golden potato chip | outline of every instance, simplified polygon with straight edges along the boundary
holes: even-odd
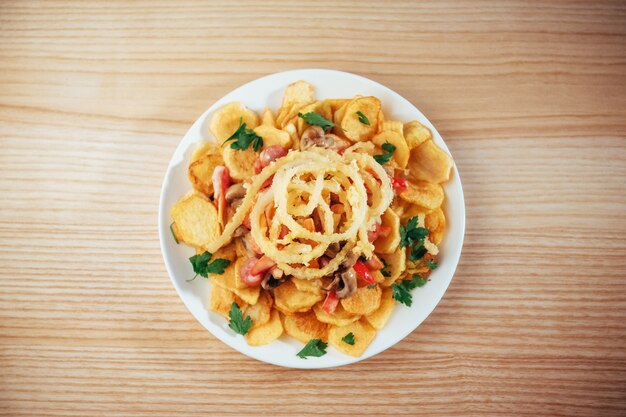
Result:
[[[332,121],[337,125],[333,128],[333,133],[343,138],[346,138],[344,131],[341,128],[341,121],[344,116],[346,109],[350,102],[351,101],[347,101],[337,109],[333,113],[333,117]]]
[[[170,226],[170,229],[174,237],[178,244],[179,243],[184,242],[184,241],[180,232],[178,229],[178,227],[175,222],[172,222]]]
[[[400,233],[399,235],[400,220],[396,213],[392,209],[387,209],[381,217],[382,226],[388,227],[390,231],[388,235],[383,237],[383,236],[378,237],[374,242],[375,250],[376,253],[391,253],[395,251],[400,242]]]
[[[247,304],[232,292],[217,285],[212,285],[210,297],[209,308],[214,311],[227,318],[229,318],[229,313],[232,303],[235,302],[243,311],[247,308]]]
[[[246,333],[245,338],[247,342],[250,346],[258,346],[268,344],[277,339],[282,335],[283,329],[279,314],[276,310],[272,310],[269,321],[266,323],[257,327],[253,327]]]
[[[254,305],[250,305],[246,308],[245,313],[247,315],[251,318],[253,323],[251,328],[255,328],[265,324],[270,320],[271,310],[273,303],[272,299],[266,291],[261,292],[257,301]]]
[[[292,141],[292,143],[299,143],[299,139],[295,125],[292,123],[286,125],[283,129],[283,131],[287,132],[290,136]]]
[[[192,152],[190,160],[190,165],[206,155],[221,155],[221,147],[214,142],[210,141],[201,141]]]
[[[429,231],[429,240],[437,246],[442,240],[446,225],[446,219],[444,214],[440,207],[428,213],[425,217],[425,226]]]
[[[232,102],[225,105],[216,111],[211,118],[209,128],[219,145],[231,136],[240,127],[240,120],[247,125],[245,127],[252,129],[259,124],[259,117],[255,112],[247,108],[238,102]]]
[[[255,128],[254,131],[257,135],[261,136],[263,140],[263,148],[266,148],[270,146],[276,145],[280,146],[284,148],[291,148],[293,143],[291,137],[289,133],[271,126],[262,125]]]
[[[249,147],[245,150],[240,150],[232,149],[230,146],[226,145],[223,150],[223,155],[225,166],[228,168],[230,177],[238,181],[243,181],[255,175],[254,166],[257,159],[257,155],[254,151],[252,147]]]
[[[290,279],[288,281],[278,286],[274,291],[274,297],[275,305],[282,311],[290,312],[292,313],[305,311],[311,308],[316,303],[324,297],[319,294],[315,294],[310,292],[298,290],[294,283]]]
[[[380,304],[381,294],[381,290],[378,285],[370,289],[369,286],[359,287],[351,297],[341,300],[341,304],[345,310],[349,313],[357,315],[365,315],[370,313],[378,308]]]
[[[360,141],[365,141],[371,139],[378,130],[378,119],[381,106],[379,99],[375,97],[366,97],[356,98],[349,102],[342,117],[340,126],[344,131],[345,136],[349,139],[355,142]],[[369,125],[361,122],[357,113],[358,112],[362,113],[369,120]]]
[[[411,150],[417,147],[426,141],[432,138],[432,134],[429,129],[417,121],[412,121],[404,124],[403,132],[408,145]]]
[[[376,330],[364,319],[360,320],[342,327],[334,326],[330,326],[328,340],[330,345],[341,352],[351,356],[358,357],[362,355],[376,336]],[[345,337],[352,332],[354,340],[354,345],[350,345],[342,340]]]
[[[218,238],[221,232],[218,220],[217,208],[205,197],[197,192],[180,199],[171,209],[171,216],[183,241],[188,244],[195,246],[205,246],[211,241]]]
[[[291,279],[291,280],[299,291],[305,291],[310,292],[316,294],[323,294],[321,286],[321,281],[318,279],[300,279],[295,277]]]
[[[215,167],[225,164],[221,155],[222,154],[206,154],[188,166],[188,177],[194,188],[199,191],[208,196],[213,195],[213,188],[212,177]]]
[[[411,175],[417,179],[435,183],[441,183],[449,180],[452,167],[452,158],[444,151],[432,141],[427,141],[411,151],[410,162],[409,168]]]
[[[384,112],[383,114],[382,107],[381,109],[378,116],[378,126],[377,133],[383,131],[385,119]]]
[[[398,133],[403,136],[404,136],[403,125],[404,124],[400,121],[383,121],[381,131],[392,131]]]
[[[228,260],[232,263],[236,261],[237,257],[236,248],[234,242],[224,246],[217,251],[212,254],[212,259],[219,259],[219,258]]]
[[[372,142],[379,147],[382,147],[386,143],[392,144],[395,148],[392,158],[400,168],[404,169],[406,167],[409,160],[409,149],[403,136],[399,133],[388,130],[379,133],[372,138]]]
[[[322,100],[330,109],[331,114],[329,119],[328,117],[327,120],[332,121],[334,113],[340,108],[346,104],[351,100],[347,99],[325,99],[323,100]]]
[[[408,181],[408,187],[400,193],[400,198],[410,203],[415,204],[429,211],[434,209],[440,207],[444,199],[444,193],[442,187],[438,184],[431,183],[423,181]]]
[[[366,320],[376,329],[380,329],[384,327],[388,321],[395,306],[395,301],[392,297],[392,288],[385,288],[382,292],[380,305],[378,309],[369,314],[365,316]]]
[[[388,269],[389,273],[389,277],[385,277],[385,281],[380,284],[384,287],[388,287],[392,285],[402,274],[406,268],[406,248],[402,248],[398,247],[394,253],[388,254],[382,254],[378,256],[385,261],[387,265],[389,265]]]
[[[236,263],[231,263],[225,270],[223,274],[211,274],[210,276],[214,284],[218,285],[223,288],[233,292],[248,304],[256,304],[259,298],[260,290],[260,286],[237,288],[237,281],[239,279],[239,272],[236,268]]]
[[[270,108],[265,108],[265,109],[262,114],[261,119],[261,125],[266,126],[272,127],[276,127],[276,123],[274,114],[273,113]]]
[[[347,312],[343,307],[341,303],[338,304],[334,312],[330,314],[323,310],[323,303],[318,303],[312,308],[318,320],[322,322],[338,326],[343,326],[351,323],[359,319],[361,316],[353,314]]]
[[[312,339],[319,339],[325,341],[328,339],[328,325],[319,321],[311,310],[305,313],[297,313],[293,315],[289,315],[283,316],[283,325],[285,333],[294,338],[304,343],[308,342]]]
[[[296,103],[309,103],[315,100],[315,91],[313,86],[309,83],[305,81],[301,80],[293,83],[289,85],[286,89],[284,93],[282,102],[281,107],[283,108],[287,107],[291,104]]]
[[[419,218],[418,223],[419,226],[424,227],[425,210],[419,206],[411,203],[406,202],[406,208],[402,215],[400,219],[401,224],[406,224],[410,218],[417,216]]]

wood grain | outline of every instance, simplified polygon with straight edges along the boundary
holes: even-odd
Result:
[[[503,415],[612,416],[626,415],[626,5],[622,2],[431,1],[409,2],[134,2],[1,1],[0,6],[0,376],[0,416],[112,416],[116,415],[257,416]],[[156,222],[160,186],[169,158],[188,127],[211,103],[242,83],[276,71],[306,67],[333,68],[358,73],[385,84],[415,103],[436,125],[452,151],[464,182],[467,208],[467,237],[458,273],[440,305],[418,330],[393,348],[365,362],[334,370],[306,371],[282,369],[248,359],[210,336],[188,313],[171,286],[159,250]]]

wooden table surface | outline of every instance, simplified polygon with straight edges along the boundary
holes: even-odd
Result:
[[[617,416],[626,414],[626,7],[625,2],[338,2],[118,2],[59,2],[1,1],[0,14],[0,415],[91,416],[136,415],[234,416],[529,415]],[[276,71],[310,67],[346,70],[380,81],[415,103],[440,130],[458,165],[466,192],[467,228],[463,257],[451,286],[433,314],[402,343],[367,361],[339,369],[311,371],[285,369],[261,363],[233,351],[202,328],[185,308],[169,281],[161,256],[157,231],[157,212],[161,182],[171,154],[192,122],[214,101],[241,84]]]

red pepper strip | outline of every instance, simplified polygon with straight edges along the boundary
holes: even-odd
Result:
[[[333,290],[328,293],[322,307],[324,311],[328,314],[333,314],[340,300],[337,296],[335,291]]]
[[[276,264],[272,259],[265,255],[263,255],[252,267],[249,272],[252,275],[257,275],[263,273],[268,270],[275,266]]]
[[[353,267],[353,268],[358,275],[366,282],[371,285],[376,283],[373,277],[368,269],[362,261],[358,260],[357,261]]]
[[[396,177],[390,177],[392,184],[393,189],[400,192],[406,190],[408,187],[408,182],[406,178]]]

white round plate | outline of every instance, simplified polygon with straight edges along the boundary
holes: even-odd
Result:
[[[276,73],[250,82],[232,91],[215,103],[199,117],[186,134],[174,153],[167,170],[162,187],[159,210],[159,231],[161,247],[165,263],[173,284],[184,303],[197,320],[218,339],[247,356],[276,365],[295,368],[323,368],[340,366],[366,359],[383,351],[405,338],[431,313],[442,297],[451,281],[459,260],[464,236],[465,220],[465,209],[462,187],[456,165],[451,179],[444,187],[446,195],[444,206],[447,222],[447,232],[440,247],[439,266],[430,276],[430,281],[424,286],[413,290],[413,303],[411,308],[398,303],[387,325],[379,331],[376,338],[360,358],[355,358],[341,353],[329,346],[325,356],[301,359],[295,355],[304,345],[285,335],[269,345],[258,347],[248,346],[243,336],[235,334],[229,327],[226,318],[204,308],[208,303],[211,281],[198,277],[192,282],[185,282],[194,275],[188,258],[195,254],[193,249],[183,244],[176,244],[170,232],[170,208],[192,188],[187,178],[187,168],[190,155],[196,143],[202,140],[214,140],[207,127],[212,112],[229,102],[238,101],[260,114],[266,106],[276,110],[279,106],[284,91],[287,85],[298,80],[306,80],[315,87],[316,98],[348,98],[357,95],[370,95],[378,97],[383,105],[384,113],[388,119],[404,121],[417,120],[432,130],[434,142],[448,152],[448,148],[435,128],[421,112],[407,100],[385,86],[366,78],[349,73],[330,70],[307,69]]]

